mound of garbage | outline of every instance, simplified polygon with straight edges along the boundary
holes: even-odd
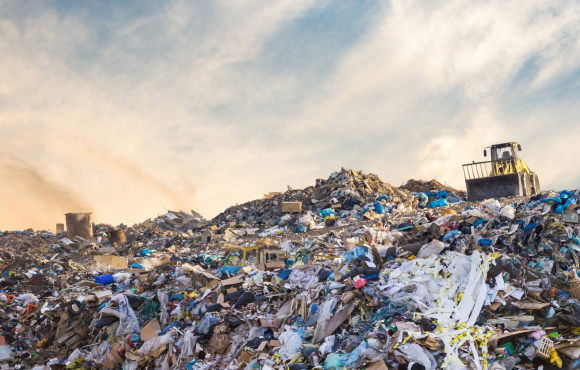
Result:
[[[426,193],[434,190],[438,191],[442,190],[446,190],[452,193],[454,193],[464,198],[466,197],[466,192],[462,190],[458,190],[448,185],[441,184],[441,183],[434,179],[430,181],[424,181],[420,180],[410,179],[405,184],[401,186],[401,189],[405,189],[411,192],[415,192],[417,193],[422,192]]]
[[[416,188],[395,188],[373,175],[344,169],[305,189],[266,194],[264,198],[229,208],[210,221],[195,212],[170,212],[133,226],[90,225],[90,235],[67,232],[4,231],[0,233],[0,369],[200,369],[344,369],[467,369],[488,370],[580,368],[580,277],[579,273],[580,229],[577,201],[580,191],[545,192],[532,198],[518,197],[466,203],[460,192],[434,184]]]

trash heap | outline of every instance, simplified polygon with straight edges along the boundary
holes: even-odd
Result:
[[[580,191],[546,192],[532,198],[518,197],[466,203],[459,192],[448,189],[396,189],[372,176],[344,169],[310,188],[266,195],[265,199],[230,208],[211,221],[191,212],[172,212],[133,226],[94,225],[92,239],[30,230],[0,233],[0,369],[198,369],[408,369],[467,369],[488,370],[580,368],[580,279],[579,275],[580,231],[577,203]],[[305,207],[295,214],[282,212],[282,202],[299,202]]]

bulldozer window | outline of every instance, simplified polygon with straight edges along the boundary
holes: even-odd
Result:
[[[505,159],[514,159],[511,147],[507,146],[509,147],[497,148],[492,148],[491,152],[492,154],[492,159],[493,161]]]

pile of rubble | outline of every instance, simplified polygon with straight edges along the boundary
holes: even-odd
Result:
[[[194,212],[172,212],[133,226],[93,225],[90,237],[29,231],[0,232],[0,327],[0,369],[264,369],[440,369],[569,369],[580,368],[580,280],[579,275],[580,227],[576,202],[580,191],[546,192],[532,198],[507,198],[466,204],[461,193],[449,188],[394,188],[375,176],[344,169],[306,189],[267,194],[263,199],[235,206],[209,221]]]

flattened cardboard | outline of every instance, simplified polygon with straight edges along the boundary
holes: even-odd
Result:
[[[166,350],[167,345],[164,344],[157,349],[151,353],[151,356],[156,358],[160,356],[162,352]]]
[[[219,280],[215,279],[211,281],[206,285],[206,288],[211,289],[218,285],[219,284]]]
[[[221,282],[224,287],[226,286],[240,284],[244,282],[244,280],[243,276],[237,275],[233,277],[225,280],[222,280]]]
[[[161,330],[160,325],[157,319],[153,319],[155,320],[150,321],[141,331],[140,335],[143,342],[145,342],[151,339],[151,338],[158,337],[158,335],[154,332],[157,330]]]
[[[123,363],[124,361],[122,357],[120,356],[119,351],[120,350],[123,348],[121,344],[119,343],[115,343],[109,352],[115,359],[118,363]]]
[[[366,370],[388,370],[388,368],[383,359],[380,359],[380,360],[374,363],[367,367],[366,366]]]
[[[537,309],[541,309],[545,307],[549,306],[549,303],[534,303],[518,302],[514,302],[514,305],[519,308],[528,309],[533,309],[531,310]]]
[[[516,335],[533,332],[533,331],[537,331],[535,330],[523,330],[519,331],[514,331],[509,333],[505,333],[498,336],[498,337],[496,338],[501,339],[515,335]],[[549,327],[541,329],[546,331],[548,330],[555,329],[555,327]]]
[[[282,345],[280,341],[273,339],[269,341],[269,343],[271,347],[275,348],[276,347],[281,347]]]
[[[111,353],[109,352],[106,356],[106,360],[102,363],[104,367],[105,367],[108,369],[116,369],[118,363]]]
[[[278,261],[276,262],[269,262],[265,264],[265,269],[268,271],[272,271],[278,269],[284,269],[286,265],[285,264],[283,261]]]
[[[230,288],[226,290],[226,294],[229,294],[237,292],[239,290],[236,288]]]
[[[76,286],[84,286],[93,288],[96,287],[104,287],[102,286],[104,285],[89,281],[84,281],[77,283]]]
[[[472,225],[480,218],[473,216],[472,216],[467,219],[466,218],[466,222]]]
[[[115,256],[107,255],[97,255],[93,257],[97,267],[102,267],[109,266],[113,268],[123,269],[128,267],[128,260],[125,258]]]

